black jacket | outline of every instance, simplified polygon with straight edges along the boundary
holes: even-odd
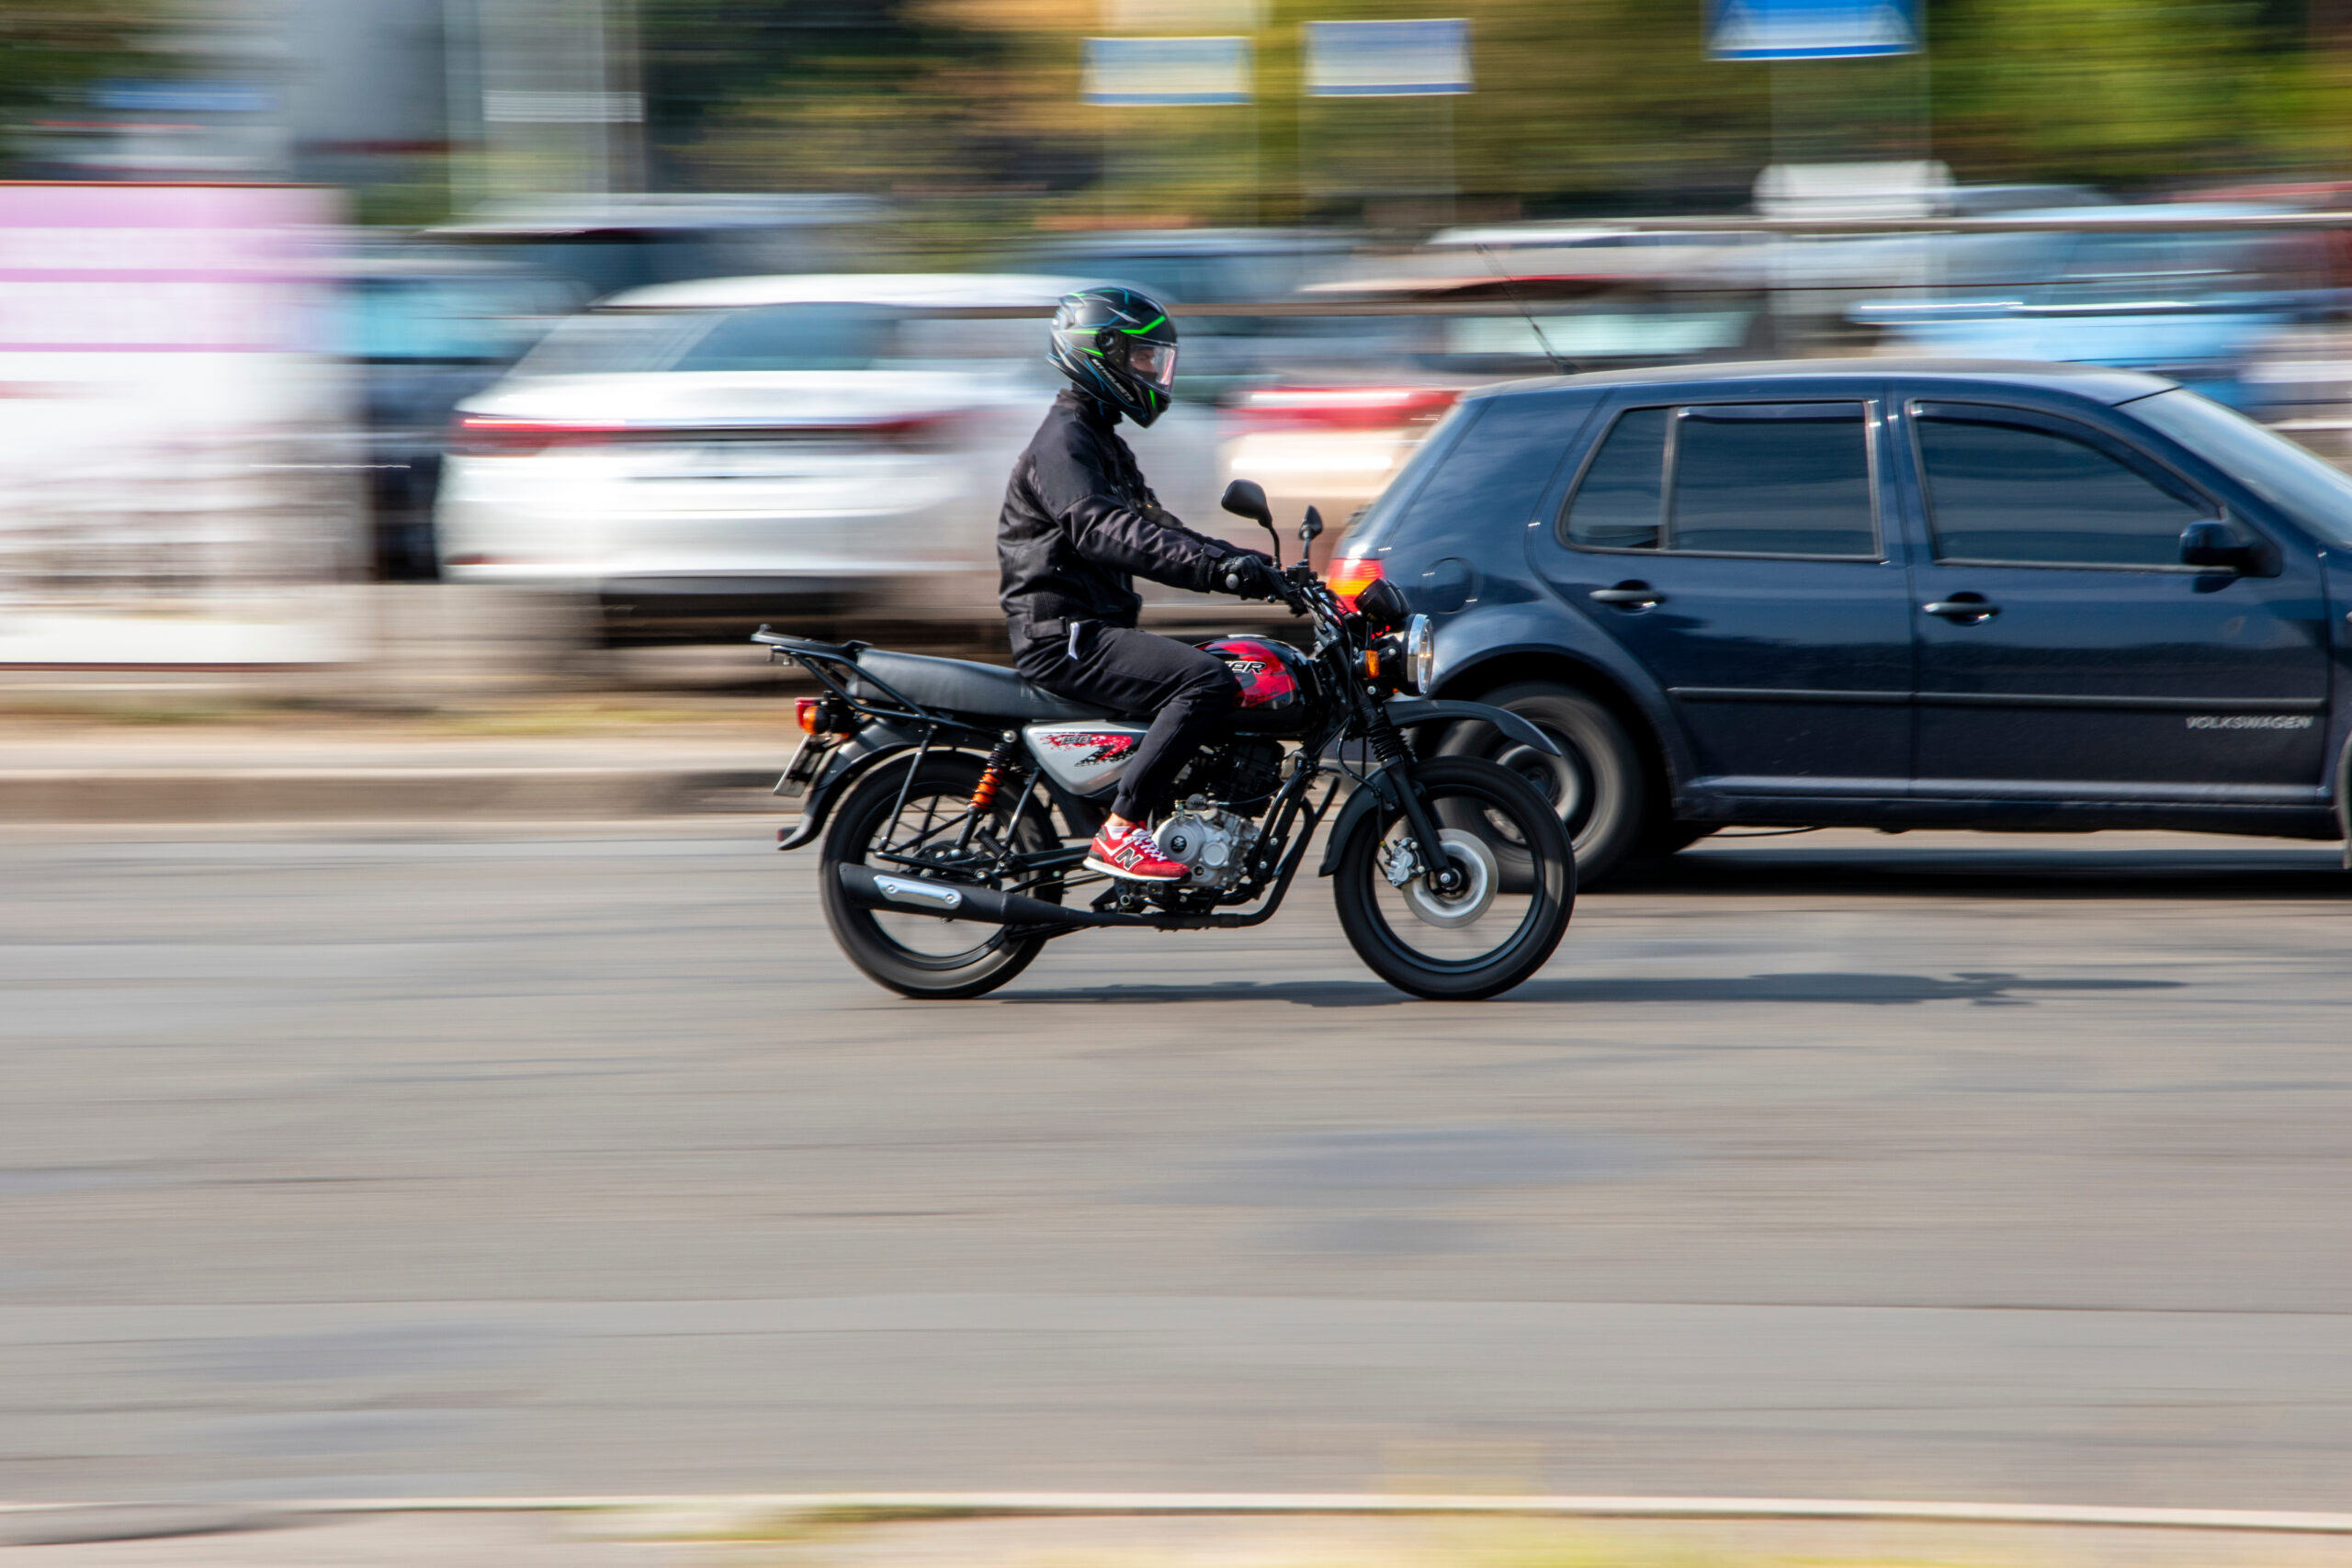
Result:
[[[1192,532],[1163,510],[1144,480],[1133,454],[1113,429],[1119,414],[1071,389],[1061,392],[1013,469],[999,522],[1001,594],[1015,651],[1035,638],[1063,639],[1071,622],[1095,621],[1124,627],[1136,626],[1141,601],[1130,584],[1133,577],[1202,592],[1212,591],[1216,564],[1242,551],[1237,545]]]

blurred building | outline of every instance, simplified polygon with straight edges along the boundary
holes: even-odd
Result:
[[[149,75],[98,81],[86,91],[84,111],[40,125],[28,159],[36,175],[54,179],[290,180],[368,190],[445,182],[459,206],[548,191],[607,194],[643,187],[642,100],[636,85],[635,12],[626,0],[187,0],[171,7],[148,42]]]
[[[297,180],[360,189],[436,178],[454,148],[448,113],[453,74],[447,51],[453,39],[465,36],[450,28],[453,0],[283,0],[286,8],[284,89],[290,174]]]

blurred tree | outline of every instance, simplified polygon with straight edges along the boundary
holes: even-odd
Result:
[[[1932,17],[1938,150],[1966,177],[2061,179],[2131,186],[2174,181],[2235,165],[2264,112],[2256,86],[2265,73],[2258,7],[2211,0],[1953,0]]]
[[[145,0],[0,0],[0,152],[13,152],[28,119],[61,110],[81,108],[85,89],[95,80],[124,73],[146,55],[145,41],[158,14]]]
[[[2220,175],[2339,164],[2352,126],[2352,0],[1925,0],[1928,56],[1777,64],[1713,62],[1705,54],[1702,0],[1267,0],[1254,45],[1257,101],[1250,108],[1100,109],[1079,101],[1081,39],[1103,27],[1101,0],[752,0],[720,13],[703,0],[644,0],[656,134],[680,165],[703,183],[878,191],[956,206],[978,222],[1104,223],[1360,218],[1368,209],[1434,220],[1447,207],[1425,200],[1451,178],[1463,216],[1720,209],[1737,205],[1770,160],[1943,157],[1964,180],[2049,180],[2151,189]],[[1471,20],[1476,92],[1456,99],[1302,99],[1300,23],[1461,14]]]
[[[915,62],[924,42],[904,0],[749,0],[722,6],[708,0],[640,0],[641,71],[648,103],[649,134],[660,157],[692,162],[697,142],[731,117],[772,99],[874,93],[881,73]],[[755,180],[756,187],[789,184],[789,180]]]
[[[1058,73],[1050,87],[1028,81],[1020,66],[1017,35],[987,17],[981,26],[941,0],[756,0],[722,9],[705,0],[643,0],[644,60],[657,166],[667,182],[728,189],[857,191],[896,197],[923,221],[908,228],[906,254],[876,260],[951,261],[985,243],[1015,209],[1054,189],[1083,187],[1094,180],[1097,163],[1086,143],[1048,113],[1008,112],[1010,98],[1040,111],[1075,87],[1075,76]]]

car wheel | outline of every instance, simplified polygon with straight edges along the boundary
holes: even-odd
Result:
[[[1579,886],[1592,887],[1634,853],[1642,840],[1648,793],[1645,767],[1621,723],[1608,709],[1579,691],[1548,682],[1522,682],[1503,686],[1478,699],[1518,715],[1552,739],[1564,754],[1556,759],[1510,739],[1491,725],[1471,722],[1453,727],[1438,749],[1440,755],[1478,755],[1493,760],[1524,777],[1552,804],[1572,842]]]

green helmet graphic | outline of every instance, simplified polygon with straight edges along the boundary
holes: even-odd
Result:
[[[1054,319],[1047,358],[1081,390],[1133,418],[1138,425],[1148,426],[1169,407],[1176,361],[1178,335],[1164,309],[1147,296],[1119,286],[1088,288],[1063,298]]]

